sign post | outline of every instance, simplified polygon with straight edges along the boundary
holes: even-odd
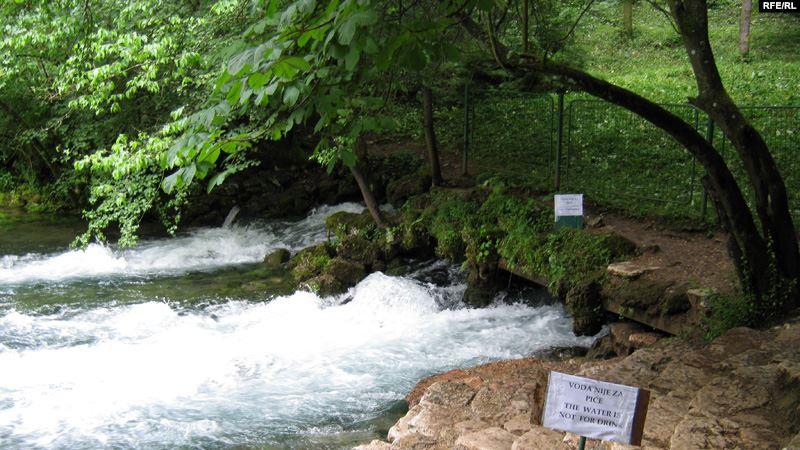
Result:
[[[641,445],[644,425],[650,392],[639,388],[574,376],[558,372],[550,372],[549,381],[541,425],[545,427],[578,434],[581,438],[579,448],[584,448],[586,438],[591,438],[633,445]]]
[[[555,228],[557,229],[566,227],[571,228],[582,228],[583,224],[583,194],[558,194],[554,196],[555,216]]]

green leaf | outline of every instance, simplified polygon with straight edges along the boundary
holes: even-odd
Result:
[[[269,81],[270,77],[266,74],[259,72],[255,72],[248,77],[248,86],[255,90],[259,89],[265,85]]]
[[[183,186],[189,186],[193,180],[196,172],[196,165],[193,163],[182,169],[181,179],[182,179]]]
[[[253,55],[254,49],[251,48],[244,51],[233,57],[228,65],[227,71],[231,75],[235,76],[239,75],[249,69],[250,65],[249,63]]]
[[[209,181],[206,190],[209,194],[213,189],[213,188],[222,184],[228,175],[228,171],[224,171],[214,175]]]
[[[231,106],[234,106],[239,100],[241,95],[242,85],[243,84],[241,80],[236,80],[231,87],[226,95],[226,99]]]
[[[295,86],[291,85],[286,87],[284,91],[283,100],[286,105],[290,107],[295,105],[298,99],[300,94],[300,90]]]
[[[349,45],[352,41],[358,27],[360,26],[373,24],[376,20],[377,16],[374,10],[369,9],[367,10],[357,11],[345,19],[345,21],[339,26],[338,40],[341,45]]]
[[[302,71],[306,72],[311,69],[311,65],[304,59],[300,57],[294,56],[290,56],[283,59],[282,61],[291,66]]]
[[[358,63],[360,56],[360,51],[354,46],[352,46],[349,51],[345,57],[345,68],[349,71],[353,71]]]
[[[162,188],[166,194],[170,194],[172,193],[184,169],[180,169],[175,172],[164,179],[162,183]]]

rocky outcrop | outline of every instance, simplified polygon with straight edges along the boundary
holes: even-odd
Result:
[[[733,329],[710,343],[672,339],[662,340],[650,347],[639,349],[629,356],[602,361],[571,360],[564,362],[549,362],[531,358],[493,363],[469,369],[452,371],[423,380],[407,398],[411,409],[389,431],[388,442],[375,441],[360,449],[576,449],[578,436],[543,428],[540,424],[548,372],[554,370],[645,388],[651,391],[651,400],[644,431],[643,447],[647,449],[689,449],[712,448],[771,449],[790,448],[800,442],[800,333],[800,324],[794,322],[763,331],[744,328]],[[633,448],[625,445],[589,440],[588,449],[618,449]],[[638,331],[627,333],[629,341]]]
[[[265,256],[264,260],[264,264],[268,267],[278,267],[285,263],[289,261],[291,254],[289,250],[284,248],[279,248],[272,251]]]

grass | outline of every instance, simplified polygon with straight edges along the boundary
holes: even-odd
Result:
[[[617,2],[601,2],[596,4],[577,29],[575,45],[578,53],[586,54],[584,68],[595,74],[658,102],[685,102],[686,98],[696,94],[696,86],[686,54],[679,37],[670,25],[666,17],[642,1],[634,5],[634,38],[628,41],[619,35],[621,11]],[[747,58],[740,57],[738,47],[738,26],[740,2],[726,1],[713,2],[709,14],[709,35],[720,73],[733,99],[741,105],[800,104],[800,92],[796,88],[800,73],[800,22],[793,16],[782,14],[761,14],[754,10],[751,27],[751,50]]]
[[[676,223],[701,225],[702,189],[700,183],[701,169],[681,146],[648,122],[622,109],[580,93],[567,93],[562,166],[562,191],[585,192],[588,203],[636,216],[657,217]],[[730,93],[766,139],[785,178],[794,215],[800,217],[800,108],[748,108],[755,105],[800,105],[800,20],[790,15],[753,13],[750,55],[743,59],[738,50],[738,2],[720,0],[711,3],[709,31],[719,70]],[[584,70],[658,102],[676,104],[668,108],[697,127],[699,133],[706,135],[707,117],[686,105],[687,98],[696,94],[695,80],[681,41],[665,16],[641,1],[634,8],[634,38],[621,37],[621,11],[618,2],[598,2],[578,26],[574,45],[569,53],[570,63],[579,60]],[[554,111],[555,96],[506,92],[475,93],[472,97],[471,130],[469,136],[470,171],[481,179],[496,176],[543,191],[554,189],[556,118]],[[458,162],[464,142],[463,92],[442,92],[436,115],[437,132],[445,155]],[[718,129],[713,141],[728,161],[741,186],[747,186],[746,173]],[[409,107],[398,114],[402,124],[399,131],[420,138],[418,110]],[[713,220],[713,207],[708,205],[706,220]]]

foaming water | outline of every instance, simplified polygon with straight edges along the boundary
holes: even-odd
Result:
[[[213,448],[243,445],[295,448],[343,447],[377,437],[376,420],[384,419],[420,378],[433,373],[499,359],[522,357],[553,346],[588,345],[592,339],[573,336],[569,319],[559,305],[530,306],[536,294],[519,293],[508,297],[529,302],[512,304],[500,300],[486,309],[470,309],[460,301],[465,289],[463,274],[443,263],[415,263],[405,278],[373,273],[343,296],[323,298],[302,291],[269,300],[258,280],[271,276],[259,262],[272,248],[285,247],[294,251],[325,239],[324,218],[337,211],[361,212],[363,206],[354,203],[318,208],[302,220],[194,230],[171,239],[148,240],[127,251],[93,244],[83,251],[0,256],[0,448]]]
[[[324,221],[325,217],[338,211],[360,212],[364,207],[356,203],[346,203],[334,206],[322,206],[311,212],[305,219],[295,222],[277,222],[194,230],[174,238],[145,241],[135,248],[120,251],[106,245],[90,244],[85,250],[74,250],[53,254],[42,254],[10,255],[0,256],[0,284],[21,284],[43,281],[47,282],[114,275],[133,276],[174,275],[193,270],[207,270],[226,266],[260,261],[268,251],[278,247],[286,247],[293,251],[323,240],[325,236]]]
[[[239,443],[281,444],[281,436],[339,432],[354,424],[375,417],[392,402],[403,397],[423,375],[500,358],[520,357],[554,345],[587,345],[589,340],[572,335],[569,321],[560,306],[531,306],[499,304],[483,309],[466,309],[459,301],[464,285],[440,287],[410,279],[373,273],[343,297],[322,299],[303,291],[265,303],[231,302],[198,310],[178,310],[159,302],[64,312],[50,316],[32,316],[10,310],[0,320],[0,442],[22,447],[169,447],[186,445],[221,446]]]

